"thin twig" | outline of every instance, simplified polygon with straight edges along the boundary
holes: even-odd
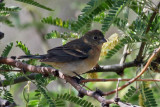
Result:
[[[116,88],[116,97],[114,98],[118,98],[118,91],[119,83],[121,80],[121,78],[118,78],[118,80]]]
[[[123,54],[123,56],[120,61],[120,64],[123,64],[124,63],[126,59],[128,54],[127,49],[128,51],[128,45],[127,43],[124,47]]]
[[[118,88],[118,90],[121,90],[129,85],[138,79],[148,68],[148,67],[152,61],[160,51],[160,46],[159,48],[155,50],[155,51],[149,59],[145,66],[144,67],[138,75],[134,78],[130,80],[124,85]],[[108,95],[112,94],[116,92],[116,90],[115,90],[108,92],[104,93],[104,95]]]
[[[15,67],[26,70],[27,71],[35,73],[46,74],[46,73],[52,75],[56,76],[62,79],[64,79],[74,87],[78,92],[88,96],[90,96],[96,99],[101,103],[106,104],[114,103],[114,100],[107,100],[100,95],[99,94],[95,94],[95,92],[93,91],[87,90],[82,87],[72,78],[68,76],[66,76],[59,72],[59,75],[56,75],[56,72],[59,71],[51,67],[39,67],[31,65],[26,64],[22,62],[18,61],[15,60],[10,58],[6,58],[0,57],[0,63],[10,65],[14,67]],[[18,71],[21,72],[23,71]],[[33,75],[32,77],[34,77]]]
[[[13,71],[17,72],[21,72],[23,70],[10,70],[4,69],[0,69],[0,71],[6,71],[10,72]]]
[[[156,80],[155,83],[156,85],[159,89],[160,91],[160,86],[158,84]],[[152,72],[148,72],[153,80],[153,78],[154,78],[152,74],[150,73]],[[149,67],[149,71],[152,71],[150,69]]]
[[[94,82],[117,82],[119,80],[117,79],[84,79],[86,80],[82,80],[81,83]],[[151,81],[156,82],[154,81],[159,82],[160,82],[160,79],[138,79],[134,81]],[[121,81],[130,81],[132,79],[121,79]]]

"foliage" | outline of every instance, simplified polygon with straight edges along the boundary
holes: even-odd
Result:
[[[3,98],[9,101],[10,102],[14,102],[12,94],[7,90],[4,90],[4,93]]]
[[[50,107],[55,107],[55,105],[52,98],[48,95],[46,90],[45,90],[43,86],[42,88],[41,82],[37,82],[37,87],[38,89],[43,95],[46,99],[49,104]]]
[[[124,97],[125,102],[129,102],[127,101],[135,94],[136,90],[136,87],[135,89],[132,85],[128,90],[128,91],[124,96]]]
[[[133,32],[130,36],[124,36],[124,37],[120,39],[119,43],[112,49],[109,51],[106,57],[106,58],[110,58],[111,57],[116,53],[123,47],[124,47],[125,44],[128,44],[133,43],[146,41],[146,39],[142,37],[134,36]],[[132,35],[133,35],[133,36],[132,37]]]
[[[77,104],[84,107],[93,107],[95,106],[91,104],[93,103],[86,101],[88,100],[83,100],[77,97],[73,96],[72,96],[69,94],[66,93],[61,95],[58,94],[56,100],[61,100],[59,99],[63,100],[61,99],[68,101],[69,101],[73,103]]]
[[[112,6],[114,7],[111,7],[109,11],[107,16],[105,17],[103,22],[102,25],[102,31],[104,31],[104,32],[108,30],[110,26],[113,22],[116,16],[117,18],[118,15],[126,4],[127,4],[127,1],[121,0],[117,0],[117,2]]]
[[[13,101],[14,103],[14,100],[12,94],[10,93],[11,92],[6,89],[4,87],[2,91],[2,88],[0,91],[1,95],[3,91],[3,98],[7,100],[12,103]],[[1,55],[1,57],[7,57],[13,46],[13,45],[12,41],[10,44],[6,46]],[[13,73],[4,72],[0,73],[8,80],[10,80],[7,82],[12,83],[13,81],[13,74],[12,76]],[[13,67],[9,66],[10,65],[0,64],[0,69],[8,70],[12,70]],[[6,83],[5,82],[1,83],[1,84],[5,86]]]
[[[44,23],[53,25],[67,29],[71,30],[72,28],[72,24],[69,20],[65,21],[62,21],[62,19],[58,18],[53,19],[52,16],[48,16],[50,17],[44,18],[40,21],[43,23]]]
[[[92,22],[94,17],[100,13],[104,11],[110,9],[108,8],[112,7],[112,3],[114,3],[110,0],[92,0],[88,2],[86,8],[85,6],[83,10],[82,8],[82,13],[83,14],[79,15],[78,19],[75,23],[74,26],[74,30],[77,31],[81,32],[82,31],[87,28],[89,27],[87,25]]]
[[[15,26],[11,23],[13,22],[11,20],[10,22],[9,15],[11,15],[12,12],[16,12],[20,10],[20,8],[18,7],[6,7],[5,4],[6,3],[0,2],[0,22],[4,23],[12,27]]]
[[[155,99],[153,93],[148,84],[150,83],[147,83],[143,82],[141,86],[142,87],[140,91],[140,93],[139,102],[140,106],[147,107],[157,107],[157,104]]]
[[[42,8],[50,11],[54,11],[52,9],[41,4],[33,0],[15,0],[17,1],[29,4]]]
[[[30,55],[30,50],[28,50],[28,48],[24,45],[26,44],[24,44],[20,41],[21,42],[17,41],[16,40],[17,44],[16,46],[20,48],[21,48],[21,49],[26,55]]]
[[[1,55],[3,57],[7,57],[13,46],[13,42],[10,43],[10,44],[6,46]]]
[[[60,33],[56,31],[52,31],[52,32],[47,34],[46,36],[45,34],[45,39],[59,38],[61,38],[65,40],[67,40],[69,38],[78,38],[78,35],[73,33],[63,32],[65,33]]]

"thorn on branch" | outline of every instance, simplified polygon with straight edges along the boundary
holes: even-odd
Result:
[[[120,98],[116,97],[115,99],[114,97],[114,100],[117,104],[120,100]]]
[[[134,63],[137,65],[141,65],[139,64],[143,63],[143,57],[139,60],[136,58],[134,61]]]
[[[125,68],[121,69],[115,73],[117,73],[117,75],[123,76],[124,74],[124,69]]]

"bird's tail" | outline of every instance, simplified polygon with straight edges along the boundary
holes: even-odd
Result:
[[[26,59],[24,58],[33,59],[44,59],[45,57],[45,55],[21,55],[23,56],[19,56],[18,59]]]

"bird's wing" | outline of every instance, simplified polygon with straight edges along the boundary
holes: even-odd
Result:
[[[50,50],[48,50],[48,54],[47,54],[46,58],[41,60],[43,62],[69,62],[73,61],[82,60],[88,58],[89,54],[88,56],[88,53],[91,48],[90,46],[84,43],[79,42],[75,42],[74,44],[74,40],[73,42],[67,44],[63,46],[57,47]]]

